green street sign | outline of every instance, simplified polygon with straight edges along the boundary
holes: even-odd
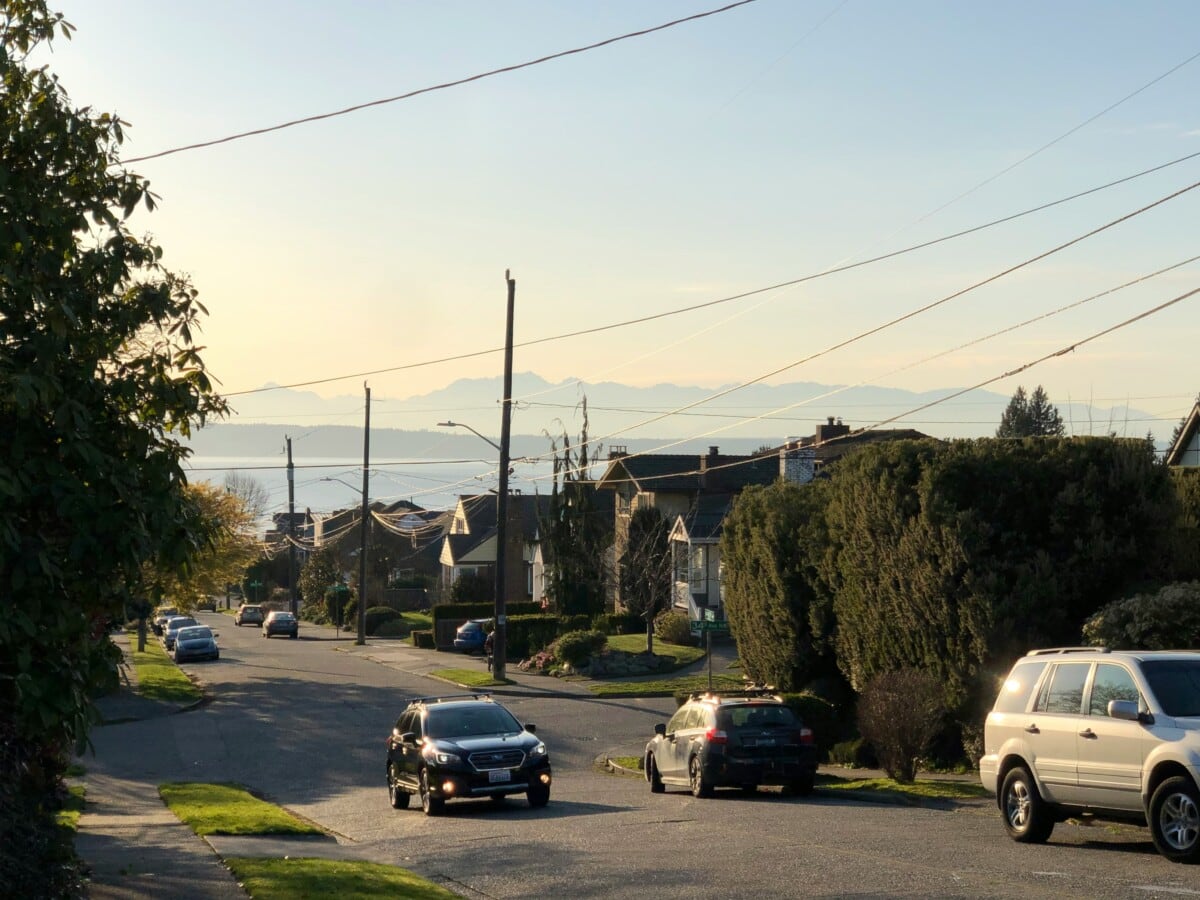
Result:
[[[699,620],[694,623],[700,632],[728,632],[730,627],[727,620]]]

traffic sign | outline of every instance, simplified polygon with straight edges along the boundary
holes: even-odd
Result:
[[[699,620],[693,623],[700,632],[725,632],[729,631],[729,625],[727,620]]]

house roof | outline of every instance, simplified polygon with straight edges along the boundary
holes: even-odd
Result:
[[[1167,452],[1164,463],[1169,466],[1178,466],[1184,464],[1184,456],[1186,452],[1193,443],[1200,425],[1200,401],[1197,401],[1184,422],[1177,439]]]
[[[882,429],[854,432],[833,438],[819,444],[811,437],[803,438],[798,442],[801,447],[813,447],[817,461],[823,464],[834,462],[850,452],[872,444],[888,441],[930,439],[928,435],[914,429]]]
[[[750,484],[769,484],[779,476],[779,458],[774,452],[764,455],[729,455],[710,452],[709,454],[651,454],[615,457],[597,483],[597,488],[613,490],[623,483],[630,483],[638,492],[721,492],[736,491]]]
[[[734,500],[736,495],[731,493],[703,494],[698,496],[687,513],[680,516],[676,527],[689,541],[707,543],[714,542],[720,538],[724,521]]]

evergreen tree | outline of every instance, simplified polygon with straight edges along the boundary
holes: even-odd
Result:
[[[1031,396],[1027,396],[1023,387],[1019,385],[1002,416],[1001,422],[996,432],[996,437],[1009,438],[1063,436],[1065,431],[1062,419],[1057,409],[1049,400],[1042,386],[1038,385]]]
[[[672,558],[669,538],[670,524],[657,509],[649,506],[636,509],[630,519],[626,549],[618,563],[621,600],[627,611],[644,619],[647,627],[647,653],[653,652],[653,621],[658,612],[670,606],[673,571]]]

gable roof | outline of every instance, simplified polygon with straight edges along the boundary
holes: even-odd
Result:
[[[715,543],[721,536],[724,521],[736,496],[730,492],[721,494],[702,494],[697,497],[688,512],[678,517],[672,536],[678,535],[694,543]]]
[[[1165,462],[1167,466],[1200,465],[1200,448],[1193,447],[1197,433],[1200,428],[1200,401],[1197,401],[1184,422],[1176,441],[1167,452]],[[1193,456],[1188,456],[1190,450]]]
[[[726,455],[711,451],[707,454],[660,454],[626,455],[613,458],[597,483],[597,489],[615,490],[623,484],[629,484],[638,492],[722,492],[735,491],[752,484],[769,484],[779,476],[779,460],[774,451],[764,455]]]

